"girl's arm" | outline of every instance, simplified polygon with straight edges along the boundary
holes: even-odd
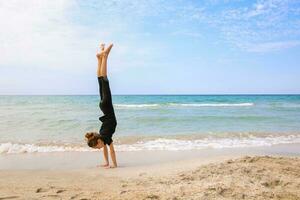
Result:
[[[108,154],[108,150],[106,145],[103,146],[103,151],[104,161],[105,163],[101,166],[105,167],[109,166]]]
[[[117,167],[116,155],[115,152],[113,142],[109,145],[110,149],[110,153],[113,164],[112,168],[113,166],[113,168]]]

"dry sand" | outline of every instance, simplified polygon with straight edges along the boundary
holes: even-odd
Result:
[[[151,165],[147,167],[108,169],[96,169],[64,170],[0,170],[0,199],[115,199],[216,199],[300,199],[300,157],[276,156],[245,156],[237,158],[230,159],[224,158],[219,162],[214,161],[200,162],[193,160],[181,162],[171,162],[167,164],[157,165]]]

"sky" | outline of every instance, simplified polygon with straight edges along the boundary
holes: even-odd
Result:
[[[96,73],[97,61],[95,56],[100,42],[114,43],[108,62],[108,74],[113,94],[283,94],[300,93],[300,0],[209,0],[205,1],[187,0],[91,0],[87,1],[71,0],[0,0],[0,95],[63,94],[97,94],[98,90]]]

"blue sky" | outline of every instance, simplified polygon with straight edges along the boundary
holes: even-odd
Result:
[[[159,0],[146,0],[76,1],[72,0],[42,1],[31,0],[25,1],[0,1],[0,94],[96,94],[98,90],[96,75],[96,50],[100,42],[114,43],[109,62],[109,75],[113,94],[211,94],[272,93],[300,93],[300,0],[268,0],[264,1],[228,0],[214,0],[202,1],[180,0],[165,1]]]

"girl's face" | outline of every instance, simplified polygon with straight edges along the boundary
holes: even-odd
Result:
[[[99,149],[103,148],[104,144],[102,140],[98,139],[97,142],[98,142],[96,146],[92,147],[95,148]]]

